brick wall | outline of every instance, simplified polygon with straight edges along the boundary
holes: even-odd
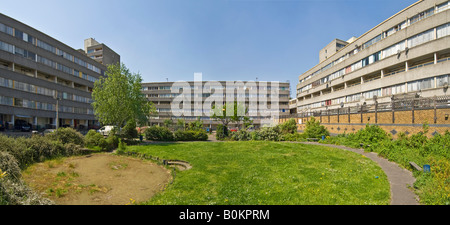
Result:
[[[408,134],[414,134],[422,131],[422,125],[427,122],[429,126],[428,136],[432,136],[437,133],[443,134],[447,131],[450,131],[450,108],[445,108],[443,109],[434,109],[398,111],[375,112],[356,113],[350,114],[345,113],[338,115],[327,115],[323,114],[315,117],[321,121],[321,124],[325,126],[329,131],[332,134],[352,133],[364,128],[368,124],[376,124],[378,125],[387,132],[392,134],[395,139],[400,132]],[[305,123],[312,117],[308,116],[294,118],[298,125],[298,129],[301,133],[305,128]],[[283,118],[279,120],[281,124],[291,118]],[[299,124],[299,120],[301,120],[302,124]],[[361,124],[361,116],[363,121]]]

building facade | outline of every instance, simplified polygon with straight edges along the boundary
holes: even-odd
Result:
[[[116,64],[120,62],[120,55],[119,55],[107,46],[105,44],[97,42],[94,38],[89,38],[84,40],[84,50],[88,57],[89,57],[104,65]]]
[[[299,113],[352,106],[377,102],[390,102],[393,96],[412,95],[417,94],[423,97],[442,96],[447,94],[450,70],[450,9],[449,1],[439,0],[418,2],[401,11],[364,34],[315,66],[306,72],[299,76],[299,82],[297,86],[297,109]]]
[[[341,42],[338,51],[325,56],[322,49],[319,64],[299,76],[299,82],[297,86],[297,113],[306,116],[329,116],[338,115],[334,123],[343,123],[339,119],[339,114],[348,113],[348,121],[357,121],[361,124],[368,123],[367,116],[364,120],[362,112],[371,111],[365,106],[371,106],[375,114],[380,111],[413,110],[412,118],[402,123],[414,124],[418,122],[414,117],[414,109],[421,107],[433,108],[436,115],[436,107],[445,108],[449,106],[448,89],[450,69],[450,2],[446,0],[421,0],[402,10],[398,13],[387,19],[358,38],[352,39],[345,43]],[[400,123],[399,117],[391,114],[386,123]],[[428,123],[432,124],[438,121],[436,116],[427,119]],[[427,104],[420,103],[420,99],[429,99]],[[350,120],[353,113],[358,119]],[[375,122],[373,115],[370,123]],[[398,102],[403,99],[403,103]]]
[[[208,81],[196,82],[193,81],[184,83],[188,90],[185,92],[178,91],[184,88],[179,84],[172,82],[155,82],[142,84],[142,92],[145,94],[149,101],[153,102],[157,109],[158,116],[150,119],[150,125],[162,125],[166,119],[172,120],[175,124],[177,119],[184,119],[187,123],[198,119],[202,120],[205,127],[215,128],[220,122],[210,118],[212,112],[210,105],[205,104],[213,98],[217,98],[222,103],[226,103],[228,98],[239,102],[240,96],[248,110],[247,114],[253,121],[254,126],[258,128],[264,123],[269,122],[273,122],[273,116],[275,111],[281,116],[289,115],[289,100],[290,96],[289,83],[269,82],[237,82],[233,82],[219,81]],[[172,103],[177,102],[177,97],[187,97],[192,104],[192,108],[184,109],[184,113],[181,117],[179,111],[175,112]],[[254,103],[258,104],[262,104],[265,106],[254,109],[249,105]],[[238,124],[230,123],[229,127],[238,126]],[[242,92],[239,92],[239,87],[243,87]]]
[[[91,94],[95,81],[104,74],[107,69],[105,65],[87,56],[83,50],[76,50],[57,40],[31,27],[0,13],[0,121],[10,129],[14,129],[14,124],[18,121],[25,121],[32,125],[33,129],[42,129],[65,125],[77,128],[84,128],[91,127],[97,124],[91,104]]]

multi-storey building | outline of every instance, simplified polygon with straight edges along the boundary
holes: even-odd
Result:
[[[256,128],[260,127],[263,123],[273,122],[273,116],[275,111],[281,116],[289,115],[289,100],[290,96],[289,83],[276,82],[242,82],[244,88],[244,92],[239,92],[237,82],[233,82],[232,86],[227,86],[227,81],[214,81],[214,83],[203,81],[199,83],[193,81],[185,83],[189,85],[187,94],[177,90],[184,88],[173,82],[155,82],[142,84],[142,92],[145,94],[149,101],[153,102],[157,109],[158,116],[150,119],[151,125],[157,124],[162,125],[166,119],[171,119],[175,124],[177,119],[184,119],[187,123],[200,118],[205,126],[213,128],[220,122],[210,118],[211,112],[210,107],[204,105],[210,97],[217,97],[221,99],[222,103],[226,103],[230,99],[238,101],[241,96],[248,111],[247,115],[253,120],[253,123]],[[192,107],[188,109],[187,115],[179,116],[173,110],[172,104],[180,94],[191,99]],[[257,109],[250,107],[251,103],[261,104],[265,106]],[[230,122],[230,126],[236,126],[238,125]],[[195,102],[195,97],[198,97],[198,102]],[[276,87],[279,89],[273,92]],[[273,93],[277,94],[276,99]],[[266,100],[267,98],[267,102],[261,103]]]
[[[23,120],[33,125],[34,130],[58,126],[69,125],[76,128],[92,126],[97,123],[91,105],[91,94],[95,81],[106,72],[106,66],[87,56],[83,50],[76,50],[57,40],[33,28],[7,16],[0,14],[0,120],[4,124],[8,124],[10,129],[14,128],[14,123],[19,120]]]
[[[320,63],[299,76],[299,82],[297,86],[297,113],[310,113],[346,107],[356,107],[362,105],[370,105],[376,103],[386,103],[400,96],[438,97],[447,95],[449,81],[450,67],[450,2],[446,0],[421,0],[402,10],[365,33],[358,38],[353,38],[346,42],[339,40],[334,41],[320,52]]]
[[[88,57],[90,57],[100,63],[105,65],[116,64],[121,61],[120,60],[120,55],[119,55],[107,46],[105,44],[97,42],[94,38],[89,38],[84,40],[84,50]]]

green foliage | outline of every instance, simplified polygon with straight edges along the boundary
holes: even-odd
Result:
[[[198,119],[198,120],[188,123],[187,128],[187,129],[192,130],[202,130],[203,128],[203,124],[202,120]]]
[[[174,122],[170,119],[167,119],[163,121],[164,127],[169,128],[173,123]]]
[[[287,121],[279,125],[280,127],[281,132],[284,134],[288,134],[288,133],[292,134],[297,133],[297,124],[295,120],[295,119],[292,118]]]
[[[390,197],[389,184],[386,176],[378,165],[369,159],[354,153],[326,147],[291,143],[259,141],[239,142],[195,142],[171,144],[158,144],[143,146],[130,146],[127,150],[159,157],[165,159],[177,159],[187,161],[194,166],[190,170],[178,173],[175,182],[164,191],[157,194],[144,204],[169,205],[278,205],[282,204],[299,205],[350,205],[389,204]]]
[[[295,141],[297,142],[306,141],[305,135],[300,133],[285,133],[287,134],[282,134],[281,139],[283,141]]]
[[[258,137],[258,140],[271,141],[280,141],[281,139],[281,130],[279,126],[274,126],[272,127],[264,127],[259,130],[260,131],[255,131],[253,132],[258,132],[258,135],[254,135]]]
[[[168,128],[164,127],[155,126],[151,126],[146,129],[144,133],[147,140],[158,141],[174,141],[174,136],[173,134]]]
[[[129,139],[137,138],[138,137],[138,133],[136,128],[136,124],[135,120],[128,120],[122,131],[122,135],[120,135],[124,138]]]
[[[0,170],[5,172],[7,176],[2,178],[0,185],[0,204],[5,205],[37,205],[52,204],[50,200],[42,198],[40,195],[32,191],[21,179],[21,169],[25,168],[33,163],[56,157],[76,155],[80,154],[82,150],[79,144],[83,144],[83,141],[73,129],[62,128],[58,130],[59,134],[53,134],[45,136],[35,135],[30,138],[21,137],[17,138],[8,137],[0,134]]]
[[[319,139],[323,136],[328,136],[330,135],[327,129],[322,125],[320,125],[320,121],[317,120],[313,117],[312,117],[307,121],[305,131],[304,133],[306,138],[319,138]]]
[[[232,132],[230,136],[231,140],[238,141],[247,141],[252,140],[252,137],[251,133],[244,129],[234,132]]]
[[[69,128],[59,128],[54,132],[51,133],[47,135],[48,138],[59,141],[63,144],[74,143],[76,143],[81,146],[84,146],[84,137],[83,135],[72,128],[68,127]]]
[[[238,122],[246,120],[247,124],[249,121],[249,119],[245,119],[245,115],[247,114],[248,110],[249,109],[245,107],[245,105],[240,104],[239,105],[237,101],[235,101],[231,104],[229,104],[225,103],[225,104],[221,106],[215,105],[212,106],[211,115],[210,117],[214,119],[218,120],[222,122],[223,126],[227,127],[230,122]]]
[[[429,139],[426,135],[429,129],[429,125],[423,124],[423,131],[408,136],[404,133],[399,133],[397,139],[393,140],[391,136],[379,127],[374,125],[368,126],[354,134],[340,135],[333,137],[329,137],[322,143],[345,145],[350,147],[359,148],[361,143],[364,144],[365,150],[377,152],[379,155],[397,163],[404,167],[413,171],[416,178],[415,187],[420,199],[421,203],[433,205],[450,205],[450,185],[448,185],[450,172],[450,133],[447,131],[444,135],[438,134]],[[431,172],[427,173],[415,171],[408,162],[414,162],[420,166],[427,164],[431,166]]]
[[[102,134],[99,133],[92,129],[88,131],[88,132],[85,136],[85,145],[88,147],[100,146],[100,144],[104,138]]]
[[[104,77],[100,77],[100,79],[94,83],[94,87],[92,95],[93,102],[92,105],[94,109],[95,115],[102,124],[107,124],[114,125],[122,128],[126,121],[131,120],[135,120],[139,125],[143,125],[147,122],[150,115],[156,114],[156,109],[153,103],[148,101],[141,92],[141,85],[142,79],[140,74],[132,74],[124,64],[116,63],[118,64],[109,65]]]
[[[126,151],[127,145],[127,144],[120,139],[119,140],[118,148],[117,150],[117,154],[119,154],[119,155],[124,153]]]
[[[223,140],[228,137],[228,128],[225,126],[221,124],[219,124],[217,125],[216,134],[216,139],[219,140]]]
[[[197,130],[187,130],[185,131],[179,130],[174,133],[175,140],[178,141],[206,141],[208,138],[208,136],[205,130],[199,129]]]

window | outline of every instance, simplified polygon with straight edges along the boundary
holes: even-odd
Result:
[[[23,56],[21,57],[27,58],[31,60],[36,61],[36,54],[32,52],[16,47],[15,48],[15,54],[18,55]]]
[[[438,5],[437,8],[436,13],[442,12],[443,11],[449,9],[450,5],[450,2],[445,2],[445,3]]]
[[[358,94],[351,95],[346,97],[346,102],[350,102],[359,101],[361,97],[361,94],[358,93]]]
[[[410,18],[410,25],[412,25],[412,24],[428,17],[434,14],[434,8],[435,7],[431,8],[414,16]]]
[[[400,85],[396,85],[384,88],[382,92],[383,96],[389,96],[397,94],[404,93],[405,91],[405,85],[403,84],[398,84]]]
[[[57,67],[59,71],[60,70],[64,72],[72,75],[73,73],[72,69],[73,71],[73,69],[61,64],[56,64],[59,66]]]
[[[449,80],[449,75],[443,75],[445,76],[441,76],[437,77],[437,87],[442,87],[446,86],[448,87],[450,79]]]
[[[374,90],[363,93],[363,97],[366,99],[371,99],[375,96],[381,96],[381,89],[377,89],[375,90]]]
[[[49,44],[40,40],[37,40],[37,46],[53,53],[56,53],[56,48]]]
[[[0,77],[0,86],[11,88],[13,87],[13,82],[12,80]]]
[[[12,97],[0,96],[0,104],[4,105],[8,105],[12,106],[13,104],[13,99]]]
[[[381,34],[379,35],[374,38],[363,44],[363,47],[364,49],[367,48],[376,43],[382,39],[382,35]]]
[[[409,82],[408,83],[408,92],[423,90],[425,89],[434,88],[434,78],[428,78],[426,79],[417,81]]]
[[[450,35],[450,23],[437,27],[437,38],[439,38]]]
[[[402,41],[385,49],[381,51],[382,53],[383,58],[385,58],[398,53],[405,50],[405,43],[406,42]]]
[[[431,29],[429,30],[419,34],[412,37],[407,40],[408,44],[408,48],[412,48],[413,47],[432,40],[434,39],[434,29]]]
[[[1,23],[0,24],[0,32],[3,32],[8,34],[12,36],[13,34],[13,28],[8,26]]]
[[[3,42],[0,41],[0,50],[3,50],[14,54],[14,46],[10,44]]]
[[[56,68],[56,63],[51,60],[48,59],[40,56],[38,54],[37,58],[37,62],[39,62],[48,66],[53,67],[51,68]]]

